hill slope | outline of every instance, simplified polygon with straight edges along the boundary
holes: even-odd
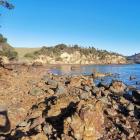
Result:
[[[15,48],[15,51],[18,53],[19,59],[24,59],[24,55],[28,53],[34,53],[32,52],[37,51],[41,48]]]
[[[72,46],[68,46],[64,44],[60,44],[52,47],[42,47],[41,49],[34,52],[25,54],[25,57],[31,60],[32,58],[32,62],[39,62],[45,64],[122,64],[127,63],[127,61],[125,57],[119,54],[111,52],[109,52],[105,50],[100,50],[96,49],[93,47],[86,48],[80,47],[77,45]]]
[[[129,61],[133,63],[139,63],[140,65],[140,53],[127,57],[128,61]]]

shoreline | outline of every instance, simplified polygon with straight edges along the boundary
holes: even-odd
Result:
[[[95,84],[95,79],[92,75],[88,76],[80,75],[74,76],[70,76],[53,75],[44,70],[37,66],[35,70],[32,66],[30,70],[20,68],[15,70],[9,71],[4,69],[0,69],[2,71],[1,82],[3,82],[0,87],[3,91],[0,95],[0,101],[3,106],[4,103],[7,107],[7,110],[5,112],[5,116],[7,114],[11,124],[12,130],[2,135],[11,140],[15,140],[30,139],[32,140],[36,138],[44,140],[61,138],[62,139],[72,140],[80,138],[80,139],[103,140],[101,139],[108,140],[111,136],[111,139],[115,139],[124,137],[128,139],[139,137],[139,130],[140,106],[140,90],[132,89],[119,80],[112,81],[109,85],[104,83]],[[132,97],[127,93],[131,91],[132,93]],[[126,133],[124,133],[124,129]]]

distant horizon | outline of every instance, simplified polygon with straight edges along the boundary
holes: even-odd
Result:
[[[42,1],[34,0],[9,0],[15,7],[15,9],[9,11],[9,10],[0,7],[0,12],[2,15],[0,18],[0,25],[3,25],[0,29],[0,33],[4,35],[7,38],[10,45],[16,48],[20,47],[21,48],[35,48],[45,46],[52,46],[63,43],[66,44],[77,44],[81,46],[93,46],[96,48],[109,51],[118,53],[127,56],[133,55],[136,53],[140,53],[140,17],[139,19],[140,11],[140,7],[139,9],[140,1],[138,0],[100,0],[50,0],[40,0]]]

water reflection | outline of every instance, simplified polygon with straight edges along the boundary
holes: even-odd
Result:
[[[62,75],[78,75],[82,74],[83,75],[91,75],[93,72],[95,70],[102,73],[111,73],[115,76],[111,77],[105,77],[104,81],[111,81],[112,79],[116,79],[121,80],[127,84],[129,85],[133,85],[137,87],[138,88],[140,88],[140,84],[138,85],[135,83],[140,83],[140,65],[138,64],[132,64],[130,65],[64,65],[54,66],[50,68],[50,69],[53,74]],[[137,79],[130,80],[130,76],[135,76],[136,78]]]
[[[60,75],[78,75],[82,73],[82,71],[80,70],[82,70],[80,65],[59,65],[57,66],[51,67],[51,71],[53,74]]]

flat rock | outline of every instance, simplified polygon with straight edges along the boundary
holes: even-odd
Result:
[[[42,95],[43,93],[43,92],[40,88],[36,87],[32,88],[29,92],[29,94],[35,96]]]

